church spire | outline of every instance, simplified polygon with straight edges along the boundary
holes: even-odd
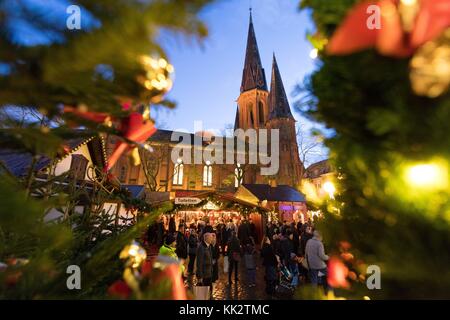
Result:
[[[250,9],[250,14],[248,35],[245,60],[242,80],[241,87],[241,92],[251,90],[256,88],[258,89],[267,90],[267,84],[265,74],[262,65],[257,44],[255,33],[253,25],[251,7]]]
[[[271,83],[269,97],[269,119],[280,118],[287,118],[294,119],[293,115],[292,115],[287,97],[281,77],[280,73],[275,56],[273,53],[273,61],[272,68]]]

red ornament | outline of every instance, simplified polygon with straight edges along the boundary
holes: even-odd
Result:
[[[166,266],[162,271],[161,276],[159,280],[169,279],[171,283],[171,295],[170,300],[187,300],[187,296],[180,270],[180,265],[172,263]]]
[[[125,281],[121,280],[119,280],[115,282],[108,288],[108,293],[110,296],[119,298],[124,299],[128,299],[130,296],[132,292],[128,285],[127,285]]]
[[[331,257],[328,264],[328,278],[327,280],[329,285],[334,288],[349,288],[350,284],[347,280],[347,278],[349,271],[347,267],[345,265],[340,259],[335,257]]]
[[[143,143],[156,132],[153,122],[149,120],[145,121],[141,113],[135,112],[126,118],[122,120],[120,130],[125,138],[131,141],[138,143]],[[129,151],[135,147],[127,143],[122,141],[118,141],[115,146],[114,150],[108,161],[108,163],[105,169],[107,172],[111,169],[123,153],[128,150]]]
[[[383,55],[398,57],[408,57],[412,55],[414,51],[425,43],[439,36],[446,28],[450,27],[450,1],[446,0],[415,0],[419,2],[419,9],[413,21],[412,28],[410,32],[405,31],[402,22],[402,14],[399,8],[399,0],[381,0],[377,1],[367,1],[355,5],[333,35],[327,48],[327,52],[332,55],[347,55],[362,50],[374,47]],[[378,6],[380,14],[380,28],[369,29],[367,22],[372,13],[368,13],[368,8],[373,5]]]

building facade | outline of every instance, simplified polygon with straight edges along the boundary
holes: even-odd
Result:
[[[297,187],[301,180],[301,162],[299,157],[295,126],[295,120],[291,112],[290,108],[275,55],[273,56],[270,89],[268,85],[260,57],[252,19],[250,15],[246,52],[239,98],[238,96],[234,129],[256,129],[279,129],[279,168],[278,173],[270,177],[261,175],[259,165],[239,164],[237,160],[232,164],[217,164],[206,161],[201,164],[194,164],[184,163],[182,159],[173,160],[171,156],[172,150],[179,142],[170,140],[174,131],[159,130],[149,139],[148,143],[154,149],[152,153],[141,154],[142,165],[132,166],[126,156],[122,157],[111,171],[123,184],[145,184],[150,191],[171,192],[184,190],[191,191],[208,191],[217,190],[233,192],[243,183],[274,183]],[[108,143],[108,155],[112,152],[115,141],[112,137]],[[199,148],[192,143],[187,143],[186,148]],[[205,148],[212,142],[204,141],[201,148]],[[191,141],[196,137],[193,133]]]

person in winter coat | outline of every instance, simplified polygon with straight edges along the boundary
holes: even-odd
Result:
[[[234,274],[235,282],[239,281],[238,280],[238,262],[240,261],[241,255],[241,245],[239,240],[234,231],[228,244],[228,250],[227,254],[229,258],[229,271],[228,275],[229,285],[231,285],[231,280],[233,271],[234,269]]]
[[[299,251],[300,242],[299,235],[299,234],[295,225],[295,223],[291,223],[291,227],[290,230],[293,236],[292,240],[293,246],[293,252],[297,255]]]
[[[281,245],[281,234],[277,233],[276,232],[273,236],[273,239],[272,244],[275,254],[279,256],[280,257],[282,256]]]
[[[220,256],[220,248],[217,240],[217,236],[215,233],[211,233],[212,237],[211,248],[212,252],[213,264],[213,268],[212,281],[213,283],[218,280],[219,276],[219,271],[218,260]]]
[[[183,260],[180,260],[176,253],[176,248],[177,244],[175,235],[168,233],[164,241],[164,244],[160,247],[159,252],[160,255],[168,256],[176,260],[180,261],[181,267],[181,272],[183,276],[185,270],[184,265],[182,265]]]
[[[316,287],[319,283],[319,278],[320,276],[326,279],[327,272],[327,268],[326,261],[330,258],[325,253],[320,233],[316,230],[313,234],[313,237],[307,242],[305,252],[305,257],[307,261],[309,268],[310,283]],[[324,283],[325,287],[327,285]]]
[[[249,228],[249,232],[250,238],[251,236],[256,244],[258,242],[256,229],[256,225],[254,224],[252,219],[249,219],[248,228]]]
[[[305,251],[307,242],[313,237],[313,230],[311,226],[307,226],[301,236],[300,242],[299,255],[304,257],[305,255]]]
[[[164,218],[165,217],[161,216],[157,225],[157,229],[156,242],[158,248],[161,247],[164,243],[165,228],[164,225]]]
[[[169,233],[173,233],[172,234],[176,232],[176,224],[174,216],[171,216],[169,220],[169,224],[168,229]]]
[[[185,225],[181,224],[178,229],[176,241],[177,242],[176,251],[177,254],[179,258],[186,260],[188,256],[187,241],[185,234]]]
[[[194,270],[196,256],[198,245],[198,237],[196,232],[194,228],[191,228],[191,229],[188,241],[188,253],[189,257],[188,270],[188,274],[192,275]]]
[[[265,269],[266,293],[270,295],[274,295],[277,281],[277,273],[278,261],[276,257],[274,249],[269,238],[265,235],[261,248],[261,256],[263,260],[263,265]]]
[[[285,236],[282,236],[282,238],[280,242],[281,252],[281,256],[280,256],[282,260],[284,265],[287,267],[289,267],[292,252],[293,253],[294,253],[293,244],[293,240],[292,242],[293,234],[288,231]]]
[[[244,260],[247,272],[247,278],[249,283],[249,287],[253,287],[256,286],[256,261],[255,256],[256,252],[254,244],[251,242],[246,245],[244,251]]]
[[[242,245],[246,245],[249,241],[250,235],[249,225],[247,221],[245,220],[239,225],[238,230],[238,237]]]
[[[213,261],[211,244],[212,240],[212,235],[209,233],[204,233],[203,240],[198,247],[196,255],[196,274],[198,283],[204,286],[212,286],[213,268]]]

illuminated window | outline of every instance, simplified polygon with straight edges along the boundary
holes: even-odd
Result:
[[[184,166],[181,159],[178,159],[177,162],[174,167],[173,185],[182,185],[183,183],[183,176]]]
[[[208,187],[212,186],[212,166],[210,162],[211,161],[206,161],[206,164],[203,169],[203,186],[207,186]]]
[[[236,168],[235,169],[235,187],[237,188],[242,184],[243,180],[243,172],[242,168],[241,168],[239,163],[238,163]]]

